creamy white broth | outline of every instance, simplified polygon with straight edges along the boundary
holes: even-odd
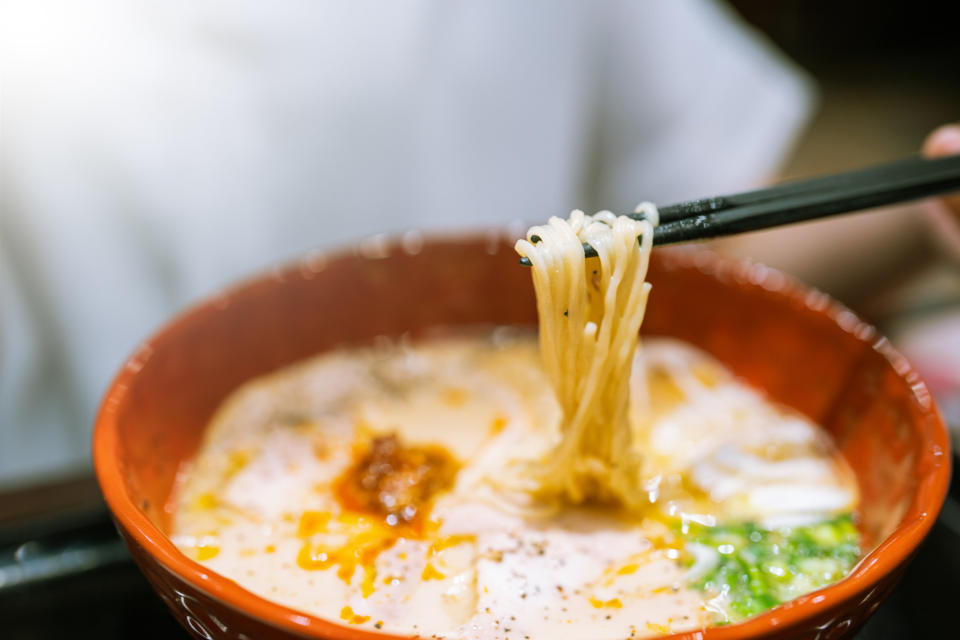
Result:
[[[182,551],[262,597],[306,612],[372,630],[443,638],[616,638],[649,636],[707,626],[731,617],[730,596],[694,587],[698,572],[717,560],[715,551],[686,539],[676,522],[713,526],[748,521],[763,527],[799,526],[854,511],[858,497],[852,476],[823,433],[806,418],[776,406],[729,374],[720,364],[686,344],[664,339],[647,339],[636,357],[631,382],[631,417],[643,463],[649,509],[634,515],[602,505],[539,513],[499,482],[525,461],[533,463],[547,455],[558,438],[560,412],[540,364],[536,340],[530,334],[499,330],[484,336],[445,337],[329,353],[252,382],[237,390],[216,413],[193,464],[180,475],[172,536]],[[417,534],[385,524],[382,518],[345,509],[333,487],[366,442],[393,433],[407,446],[441,446],[461,465],[450,487],[437,494]]]

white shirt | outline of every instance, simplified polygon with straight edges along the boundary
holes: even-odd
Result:
[[[517,219],[536,221],[576,208],[628,211],[641,199],[665,203],[744,187],[772,174],[807,112],[810,92],[803,77],[727,11],[707,0],[622,1],[413,0],[167,2],[65,2],[9,0],[0,19],[0,62],[3,71],[0,159],[0,483],[87,466],[90,428],[101,394],[126,355],[174,310],[242,276],[305,251],[351,241],[368,234],[416,228],[478,228]]]

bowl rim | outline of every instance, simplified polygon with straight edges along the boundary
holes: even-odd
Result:
[[[694,268],[718,280],[743,282],[746,286],[760,288],[799,307],[814,311],[880,354],[910,387],[924,417],[918,434],[934,460],[919,477],[916,489],[898,527],[859,562],[844,579],[778,606],[762,614],[736,624],[681,632],[664,637],[670,640],[692,639],[719,640],[753,637],[795,625],[834,608],[841,616],[843,603],[870,589],[860,602],[865,603],[882,585],[884,577],[895,572],[916,550],[931,529],[944,502],[950,481],[950,443],[946,427],[927,387],[905,357],[872,327],[838,301],[771,267],[751,261],[723,256],[707,249],[685,247],[659,251],[668,267]],[[108,387],[95,420],[92,440],[94,469],[106,502],[119,527],[163,568],[214,600],[264,623],[301,636],[339,640],[409,640],[411,636],[398,636],[351,626],[296,610],[261,597],[185,556],[137,505],[128,493],[120,465],[115,463],[119,442],[118,415],[132,381],[144,364],[143,357],[157,340],[176,331],[191,319],[231,295],[259,282],[304,276],[301,262],[293,261],[251,276],[198,301],[169,319],[132,353]],[[424,234],[424,244],[491,242],[489,232]],[[322,255],[325,262],[358,255],[358,248],[311,252],[304,259]],[[403,252],[401,236],[389,237],[385,245],[387,257]]]

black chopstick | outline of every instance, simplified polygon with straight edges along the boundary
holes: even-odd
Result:
[[[868,168],[810,179],[787,182],[764,189],[670,205],[659,209],[661,223],[654,231],[654,246],[706,239],[772,227],[918,199],[960,189],[960,155],[936,159],[914,157]],[[586,257],[596,256],[594,249],[584,244]],[[529,259],[523,258],[521,263],[529,266]],[[632,217],[642,217],[642,214],[627,214]]]
[[[744,206],[808,192],[827,191],[855,183],[862,183],[882,181],[906,171],[923,171],[922,167],[930,161],[926,158],[916,155],[904,159],[871,167],[806,179],[792,180],[755,190],[729,195],[700,199],[659,208],[659,219],[661,224],[703,213],[710,213],[738,206]]]

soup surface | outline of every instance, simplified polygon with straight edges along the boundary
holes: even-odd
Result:
[[[329,353],[251,382],[235,392],[219,409],[192,464],[181,473],[174,504],[173,540],[184,553],[264,598],[302,611],[371,630],[441,638],[621,638],[651,636],[740,620],[844,577],[859,557],[858,535],[852,521],[858,497],[853,476],[819,428],[801,415],[776,405],[736,379],[714,359],[688,345],[668,339],[647,339],[635,358],[630,383],[630,420],[641,461],[648,506],[628,512],[608,503],[557,509],[539,505],[514,486],[519,471],[543,459],[559,439],[560,410],[542,368],[534,334],[502,328],[490,331],[379,344]]]

